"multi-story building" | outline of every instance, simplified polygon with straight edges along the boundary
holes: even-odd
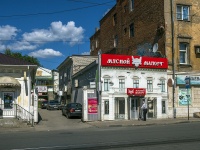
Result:
[[[79,55],[73,55],[68,57],[57,67],[57,68],[59,75],[59,94],[61,98],[61,102],[65,104],[66,103],[73,102],[75,101],[72,96],[72,76],[82,69],[86,67],[89,64],[96,60],[97,60],[98,57],[97,56]],[[78,84],[77,82],[76,84]]]
[[[38,99],[39,101],[48,100],[53,100],[55,96],[54,97],[53,89],[54,85],[53,84],[53,78],[52,71],[46,68],[40,67],[39,66],[36,72],[36,76],[35,78],[36,82],[36,86],[38,90]]]
[[[168,117],[184,117],[188,115],[192,116],[194,112],[199,112],[200,110],[200,67],[199,63],[200,61],[200,43],[199,39],[200,33],[199,29],[200,27],[200,14],[198,9],[200,6],[199,0],[143,0],[117,0],[115,5],[100,21],[100,27],[90,38],[91,55],[96,55],[101,48],[102,53],[113,54],[117,54],[134,55],[154,57],[166,57],[168,60],[168,84]],[[185,86],[185,80],[186,76],[190,76],[190,86]],[[188,111],[188,106],[190,107],[190,111]]]

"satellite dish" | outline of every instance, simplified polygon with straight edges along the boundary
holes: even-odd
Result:
[[[153,52],[157,52],[158,48],[158,43],[155,43],[153,46]]]

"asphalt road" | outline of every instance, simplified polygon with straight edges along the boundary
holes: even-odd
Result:
[[[0,133],[0,149],[5,150],[36,150],[34,149],[41,150],[55,150],[59,149],[66,150],[74,150],[72,149],[86,150],[84,149],[90,150],[94,149],[101,150],[105,149],[112,150],[117,149],[126,150],[137,149],[135,150],[151,149],[155,150],[160,149],[179,149],[184,150],[186,149],[195,150],[199,149],[200,143],[200,122],[194,123],[187,123],[166,125],[146,126],[121,127],[99,128],[83,128],[85,129],[78,128],[70,130],[55,130],[53,131],[49,130],[30,132],[20,132]],[[79,121],[77,120],[71,120],[74,121]]]

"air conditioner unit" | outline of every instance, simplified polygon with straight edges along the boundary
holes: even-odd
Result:
[[[195,48],[196,54],[200,54],[200,47],[197,47]]]
[[[78,80],[77,78],[74,82],[75,85],[73,86],[78,87]]]

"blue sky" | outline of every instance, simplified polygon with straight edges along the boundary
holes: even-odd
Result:
[[[4,53],[5,49],[8,48],[13,52],[19,52],[23,55],[27,55],[36,57],[45,68],[52,69],[56,69],[61,62],[67,57],[73,55],[88,55],[90,50],[90,43],[89,39],[95,32],[95,28],[99,27],[99,22],[106,13],[116,4],[116,0],[46,0],[1,0],[0,5],[0,52]]]

